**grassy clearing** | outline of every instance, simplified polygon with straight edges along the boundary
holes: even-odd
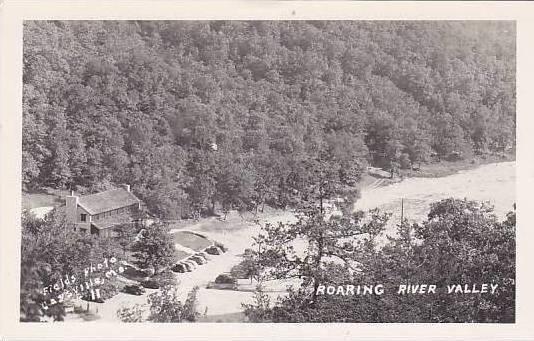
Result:
[[[179,244],[185,247],[198,251],[202,250],[211,245],[212,243],[206,238],[190,232],[184,231],[180,231],[172,234],[174,242]]]
[[[69,194],[69,192],[65,190],[57,190],[48,188],[44,188],[44,189],[36,191],[32,191],[28,192],[24,191],[22,193],[22,209],[31,209],[39,207],[50,206],[56,207],[64,204],[65,200],[65,196]]]
[[[183,251],[179,250],[175,250],[174,256],[176,261],[179,261],[188,257],[191,255]]]

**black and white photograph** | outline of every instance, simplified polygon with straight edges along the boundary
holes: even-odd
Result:
[[[25,20],[23,24],[20,310],[20,322],[191,323],[218,322],[251,323],[512,323],[516,322],[516,24],[513,20]]]

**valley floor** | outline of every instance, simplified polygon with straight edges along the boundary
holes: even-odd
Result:
[[[171,232],[186,231],[196,232],[225,245],[229,251],[220,255],[209,256],[209,261],[192,272],[176,273],[179,284],[180,300],[185,301],[188,292],[197,286],[199,287],[197,309],[202,316],[199,321],[211,322],[222,321],[235,322],[243,320],[242,303],[252,303],[253,294],[251,290],[243,291],[207,289],[207,284],[215,279],[219,274],[230,271],[232,267],[240,262],[242,253],[253,245],[253,238],[260,230],[260,224],[295,221],[293,212],[266,208],[265,212],[255,215],[251,213],[240,214],[233,210],[224,221],[216,217],[204,218],[197,221],[179,221],[171,225]],[[423,216],[428,208],[428,202],[438,200],[444,196],[467,196],[479,200],[492,199],[495,193],[508,193],[508,195],[499,195],[499,199],[496,203],[498,211],[508,210],[515,199],[513,192],[515,181],[515,162],[507,162],[482,166],[472,170],[441,178],[413,178],[391,186],[391,180],[366,175],[363,184],[362,199],[357,202],[356,208],[365,209],[377,207],[394,212],[399,211],[397,202],[402,195],[405,199],[405,213],[417,217]],[[89,303],[90,310],[99,317],[95,321],[119,321],[116,312],[122,307],[130,307],[136,304],[145,304],[148,294],[154,290],[148,290],[143,296],[136,296],[120,293],[103,303]],[[266,282],[266,289],[273,302],[279,295],[284,295],[287,282]],[[67,321],[81,321],[79,316],[69,314]],[[81,302],[81,306],[85,308],[88,302]],[[395,214],[391,221],[397,221]]]

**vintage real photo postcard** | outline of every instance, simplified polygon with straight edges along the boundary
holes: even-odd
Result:
[[[355,18],[343,16],[343,4],[331,3],[311,15],[299,16],[307,4],[271,3],[282,7],[281,16],[235,17],[217,14],[211,5],[183,17],[148,18],[134,11],[130,17],[110,17],[96,8],[94,16],[50,10],[42,17],[21,5],[14,33],[19,41],[18,79],[9,79],[10,85],[20,86],[14,112],[2,111],[20,132],[10,135],[15,162],[2,156],[3,167],[17,167],[16,178],[2,177],[2,184],[17,194],[2,197],[2,205],[17,198],[18,212],[2,211],[2,215],[16,215],[20,226],[1,226],[17,256],[5,260],[18,270],[1,281],[16,281],[16,291],[10,293],[19,330],[56,328],[103,329],[142,327],[145,334],[161,326],[185,336],[209,322],[233,328],[275,328],[278,323],[290,323],[305,331],[310,326],[331,328],[339,323],[355,337],[363,324],[415,324],[500,326],[519,338],[518,328],[532,313],[520,317],[518,294],[518,259],[532,252],[517,253],[519,225],[530,230],[528,216],[515,220],[533,206],[515,191],[520,182],[519,162],[530,162],[516,151],[528,149],[528,137],[518,139],[518,62],[523,25],[520,5],[498,17],[511,3],[494,3],[488,19],[471,15],[443,17],[427,3],[437,19],[416,17],[417,11],[399,18],[358,17],[357,7],[347,6]],[[4,34],[12,28],[5,16]],[[524,284],[531,272],[523,266]]]

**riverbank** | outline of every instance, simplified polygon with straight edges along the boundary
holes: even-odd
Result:
[[[355,187],[361,192],[402,182],[404,180],[412,178],[440,178],[453,175],[463,171],[473,170],[482,166],[489,164],[494,164],[515,161],[515,154],[507,154],[505,155],[492,155],[478,156],[468,160],[448,161],[444,160],[422,164],[418,170],[412,169],[400,170],[399,174],[390,179],[388,174],[387,176],[385,171],[370,166],[367,171],[362,176],[359,182]],[[381,173],[379,176],[377,173]]]
[[[463,171],[474,169],[487,164],[507,162],[515,161],[515,154],[505,154],[501,155],[491,155],[477,156],[468,160],[448,161],[444,160],[426,164],[422,164],[420,170],[401,170],[401,177],[408,177],[437,178],[448,176]]]
[[[473,200],[490,203],[494,208],[494,212],[499,219],[504,219],[507,213],[512,210],[515,199],[515,161],[504,162],[488,163],[463,169],[459,168],[453,173],[442,177],[409,177],[392,185],[375,188],[364,188],[361,192],[361,198],[356,202],[354,209],[364,211],[377,208],[383,211],[392,213],[386,232],[389,236],[395,233],[396,225],[402,216],[412,222],[418,222],[426,218],[431,204],[440,200],[453,197],[455,198]]]

